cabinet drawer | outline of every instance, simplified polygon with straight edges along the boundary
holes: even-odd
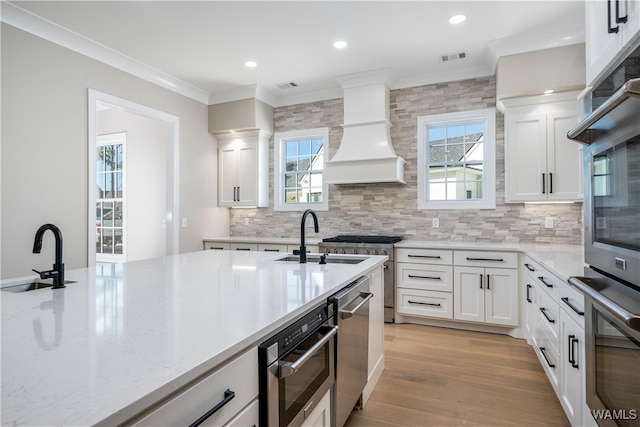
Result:
[[[452,251],[432,249],[397,248],[396,251],[396,262],[420,263],[444,265],[452,265],[453,253]]]
[[[281,244],[258,244],[257,249],[258,251],[275,252],[287,252],[288,250],[287,245]]]
[[[442,266],[419,264],[397,263],[396,284],[397,287],[435,291],[444,291],[453,292],[453,266]]]
[[[517,268],[518,262],[518,254],[515,252],[498,252],[476,251],[454,251],[454,264],[461,266],[475,266],[484,267],[507,268]]]
[[[562,283],[559,289],[560,300],[559,304],[562,309],[569,314],[570,317],[582,328],[584,328],[585,322],[584,312],[585,304],[584,295],[568,283]]]
[[[227,422],[258,396],[258,353],[257,348],[252,348],[229,363],[183,391],[175,395],[137,421],[132,425],[141,426],[180,425],[189,425],[195,421],[224,399],[226,390],[232,391],[236,395],[209,418],[206,425],[221,425]]]
[[[537,355],[548,378],[557,394],[559,390],[560,368],[560,356],[558,351],[551,343],[548,337],[544,334],[542,334],[537,341],[538,345],[535,349]]]
[[[207,250],[229,250],[230,248],[230,243],[226,242],[220,243],[222,242],[210,241],[204,241],[204,249]]]
[[[537,320],[538,324],[547,334],[556,348],[558,348],[560,315],[558,303],[545,293],[541,293],[537,311]]]
[[[453,319],[453,293],[397,288],[397,312],[401,314]]]
[[[258,246],[257,244],[249,243],[241,243],[235,242],[230,244],[230,248],[231,250],[246,251],[256,251],[258,250]]]
[[[542,290],[542,293],[545,293],[552,297],[552,300],[559,301],[560,296],[559,292],[560,286],[564,284],[564,282],[544,269],[540,269],[533,273],[529,273],[529,277],[533,282],[537,283]]]
[[[245,408],[223,427],[236,427],[257,426],[259,422],[259,400],[255,399],[250,405]]]

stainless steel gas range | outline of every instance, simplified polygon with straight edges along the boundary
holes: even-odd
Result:
[[[388,255],[389,260],[384,263],[384,314],[385,322],[394,323],[395,289],[394,256],[394,244],[404,239],[400,236],[351,235],[339,235],[331,238],[324,238],[319,245],[320,252],[339,254],[383,255]]]

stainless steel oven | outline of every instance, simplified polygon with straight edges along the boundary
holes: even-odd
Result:
[[[616,92],[567,135],[585,145],[584,152],[585,165],[584,226],[585,263],[589,265],[583,277],[572,277],[569,281],[585,294],[586,402],[599,426],[640,426],[640,78],[628,81]]]
[[[300,426],[322,398],[333,387],[335,380],[335,338],[337,329],[334,325],[333,306],[325,303],[318,306],[288,326],[270,339],[259,345],[259,413],[260,425],[266,427]]]

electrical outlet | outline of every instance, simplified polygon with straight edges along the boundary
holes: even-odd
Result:
[[[440,218],[436,217],[432,219],[432,227],[435,228],[439,228],[439,219]]]
[[[547,228],[552,229],[554,226],[554,221],[553,217],[545,217],[544,224],[545,228]]]
[[[249,225],[249,218],[245,218],[244,221],[244,225],[247,226]]]
[[[188,218],[184,217],[183,216],[181,224],[183,228],[186,228],[187,226],[187,219]]]

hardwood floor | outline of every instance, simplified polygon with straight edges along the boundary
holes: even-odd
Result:
[[[354,410],[344,426],[350,427],[373,426],[566,426],[570,425],[554,392],[532,348],[523,341],[506,336],[408,324],[385,324],[385,347],[386,369],[363,411]]]

